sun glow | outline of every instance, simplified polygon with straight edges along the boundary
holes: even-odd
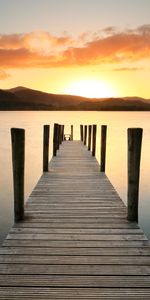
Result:
[[[68,88],[66,88],[64,92],[71,95],[76,95],[91,98],[105,98],[114,97],[115,95],[115,93],[112,86],[105,82],[93,79],[84,79],[86,80],[81,80],[77,82],[72,83]]]

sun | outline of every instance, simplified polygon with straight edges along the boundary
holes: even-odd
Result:
[[[105,82],[100,80],[92,79],[85,79],[73,83],[67,88],[66,88],[64,92],[71,95],[76,95],[91,98],[105,98],[114,97],[115,92],[114,91],[112,86]]]

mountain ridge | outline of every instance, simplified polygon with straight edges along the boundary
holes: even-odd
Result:
[[[94,110],[98,111],[105,110],[109,110],[113,111],[118,110],[127,110],[131,111],[133,110],[138,111],[142,110],[143,111],[150,111],[150,99],[147,99],[135,96],[136,97],[122,97],[114,98],[116,97],[106,98],[88,98],[80,96],[59,94],[48,93],[32,89],[27,88],[22,86],[18,86],[10,89],[0,90],[0,110]]]

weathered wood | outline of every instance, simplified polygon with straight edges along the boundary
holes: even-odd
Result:
[[[61,146],[62,142],[62,125],[60,123],[59,128],[59,143]]]
[[[138,222],[138,207],[139,187],[139,182],[140,166],[141,148],[142,138],[142,134],[143,130],[140,128],[129,128],[128,131],[128,217],[127,215],[128,220],[135,222]]]
[[[101,155],[100,166],[100,170],[101,172],[105,172],[106,158],[106,139],[107,131],[107,127],[106,125],[102,125],[101,128]]]
[[[64,248],[58,247],[31,247],[33,246],[28,247],[28,246],[24,247],[20,247],[16,246],[12,247],[6,247],[1,247],[0,250],[0,254],[6,255],[4,254],[25,255],[63,255],[70,256],[74,255],[79,256],[83,255],[87,256],[104,256],[102,255],[108,256],[112,255],[113,256],[119,256],[117,255],[124,256],[136,256],[137,258],[140,256],[147,256],[149,257],[150,252],[148,247],[109,247],[111,248],[105,247],[88,247],[90,248],[84,247],[76,247],[72,248],[62,247]]]
[[[129,222],[126,217],[126,207],[111,184],[104,172],[99,173],[99,166],[96,160],[81,142],[73,141],[65,141],[60,148],[58,157],[53,157],[50,163],[50,171],[43,174],[30,196],[25,206],[25,218],[23,222],[14,224],[0,250],[0,299],[14,300],[19,299],[69,299],[119,299],[133,299],[138,300],[150,299],[150,243],[136,222]]]
[[[58,145],[57,146],[59,151],[59,147],[61,143],[61,126],[62,125],[58,124]]]
[[[57,228],[23,228],[13,227],[10,231],[11,234],[19,234],[21,233],[32,234],[36,233],[41,234],[89,234],[108,235],[118,235],[122,234],[122,236],[128,234],[133,234],[138,236],[140,233],[140,235],[143,234],[142,230],[140,229],[131,229],[133,228],[125,229],[120,229],[114,228],[116,229],[108,228],[97,228],[92,229],[90,228],[88,229],[84,228],[78,229],[70,228],[63,228],[65,229]]]
[[[114,234],[108,235],[110,234],[105,235],[91,234],[93,235],[85,234],[56,234],[42,234],[38,233],[28,234],[25,233],[21,234],[13,234],[9,233],[7,236],[7,239],[26,240],[58,240],[71,241],[72,239],[75,241],[102,241],[123,241],[127,240],[127,241],[131,240],[138,241],[143,240],[147,240],[147,238],[142,234],[128,234],[124,235],[118,234]]]
[[[83,265],[82,264],[76,265],[64,265],[62,260],[62,264],[58,265],[56,264],[46,264],[48,265],[43,264],[39,265],[39,264],[1,264],[0,275],[7,274],[32,274],[41,275],[43,274],[48,275],[46,274],[53,275],[87,275],[121,275],[129,275],[127,276],[136,275],[140,275],[141,277],[141,281],[144,281],[144,276],[150,276],[150,266],[140,265],[100,265],[96,264],[90,265],[87,264]],[[141,297],[140,300],[144,300]]]
[[[73,142],[73,125],[71,125],[71,139]]]
[[[85,125],[84,128],[84,145],[86,145],[87,141],[87,125]]]
[[[150,288],[141,288],[137,287],[129,288],[114,288],[108,287],[110,288],[92,287],[88,288],[82,287],[61,287],[63,286],[57,287],[25,287],[19,286],[17,289],[13,287],[8,287],[6,288],[0,287],[0,299],[10,300],[14,300],[19,299],[24,300],[28,299],[41,300],[49,299],[54,300],[54,299],[61,300],[82,300],[84,299],[89,300],[96,299],[123,300],[127,300],[131,299],[136,300],[150,300]]]
[[[105,287],[110,288],[118,287],[122,288],[122,287],[126,288],[138,286],[138,288],[149,288],[150,284],[150,276],[146,276],[145,280],[141,281],[141,276],[137,275],[129,276],[106,275],[108,276],[97,275],[93,276],[79,275],[72,276],[72,275],[30,275],[10,275],[12,274],[7,275],[3,274],[4,275],[0,275],[0,286],[5,286],[7,281],[7,286],[15,286],[16,282],[21,286],[27,287],[31,287],[34,285],[36,290],[36,287],[53,287],[51,288],[57,287],[59,288],[60,286],[67,287],[97,287],[97,288],[101,287],[101,288]]]
[[[49,140],[50,126],[48,125],[44,125],[43,132],[43,172],[48,172],[49,154]]]
[[[58,147],[58,124],[56,123],[54,124],[53,137],[53,156],[56,156]]]
[[[118,247],[118,248],[122,247],[126,248],[135,247],[148,247],[150,246],[149,241],[145,240],[131,241],[133,240],[117,240],[119,241],[113,240],[114,241],[107,240],[103,241],[101,240],[97,241],[93,240],[94,241],[89,240],[85,241],[71,240],[72,241],[66,240],[43,240],[45,239],[39,240],[20,240],[8,239],[3,241],[3,246],[13,246],[18,247],[16,246],[23,247],[58,247],[62,248],[66,247],[71,248],[88,248],[99,247],[106,248],[104,247],[111,248]]]
[[[64,139],[64,125],[62,125],[61,130],[61,140],[63,143]]]
[[[88,127],[88,151],[92,150],[91,149],[91,139],[92,127],[90,124]]]
[[[11,131],[12,151],[12,156],[13,172],[14,192],[14,218],[16,222],[17,222],[24,219],[24,174],[25,154],[25,130],[23,129],[12,128]]]
[[[120,255],[122,256],[116,255],[115,256],[111,255],[107,256],[103,255],[93,255],[95,256],[89,255],[91,256],[85,255],[71,255],[73,256],[63,255],[23,255],[7,254],[3,254],[5,255],[0,255],[0,263],[5,263],[9,264],[10,263],[15,264],[19,263],[23,264],[27,263],[29,264],[46,265],[51,264],[60,265],[63,261],[63,265],[95,265],[112,265],[110,266],[117,265],[138,265],[142,266],[146,265],[150,265],[150,256],[126,256]]]
[[[96,137],[97,125],[93,125],[92,128],[92,156],[95,156],[96,150]]]
[[[83,125],[80,125],[80,139],[83,143]]]

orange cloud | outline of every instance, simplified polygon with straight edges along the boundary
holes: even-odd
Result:
[[[113,27],[105,28],[97,33],[84,33],[79,36],[79,38],[73,38],[66,34],[64,36],[56,37],[46,32],[35,32],[24,34],[0,35],[0,68],[34,68],[38,67],[45,68],[62,66],[84,65],[108,63],[137,62],[136,61],[150,58],[150,25],[144,25],[135,29],[130,29],[119,32]]]
[[[11,76],[3,70],[0,70],[0,80],[4,80],[9,77]]]
[[[112,70],[117,71],[139,71],[148,70],[146,68],[142,68],[141,66],[141,68],[135,67],[123,67],[121,68],[116,68]]]

